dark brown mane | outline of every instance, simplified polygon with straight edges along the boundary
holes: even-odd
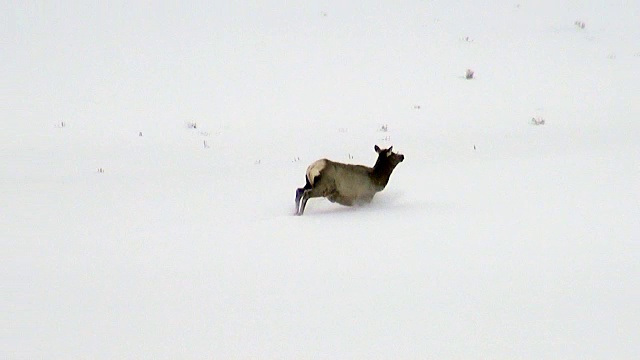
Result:
[[[391,162],[389,158],[384,151],[379,153],[377,161],[373,167],[373,171],[371,175],[372,182],[379,188],[382,189],[388,184],[391,175],[395,166]]]

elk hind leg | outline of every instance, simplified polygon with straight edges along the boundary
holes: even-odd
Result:
[[[295,199],[296,207],[296,214],[298,214],[299,213],[300,203],[304,193],[306,190],[310,190],[312,187],[308,179],[306,179],[306,183],[305,186],[296,190],[296,195]]]
[[[303,215],[307,202],[310,198],[325,197],[326,195],[324,191],[320,188],[316,187],[314,188],[308,189],[303,192],[299,209],[297,213],[297,215]]]

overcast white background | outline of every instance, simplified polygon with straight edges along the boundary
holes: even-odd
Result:
[[[277,1],[237,4],[218,2],[1,2],[0,197],[1,284],[0,351],[1,358],[390,358],[600,358],[633,359],[640,357],[640,262],[640,68],[640,4],[636,1],[321,1],[296,4]],[[319,158],[371,165],[375,162],[374,143],[406,154],[386,189],[367,207],[348,208],[317,199],[311,200],[303,217],[293,217],[295,188],[303,186],[306,165]],[[475,80],[463,79],[468,67],[476,72]],[[545,119],[545,126],[531,125],[532,117]]]

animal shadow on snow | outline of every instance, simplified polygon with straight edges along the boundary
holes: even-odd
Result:
[[[331,203],[325,199],[317,199],[314,203],[310,203],[309,212],[305,215],[320,215],[343,214],[361,213],[365,214],[381,212],[382,213],[414,212],[422,210],[428,210],[436,208],[441,208],[445,205],[433,203],[426,201],[413,201],[403,196],[401,192],[396,192],[390,191],[386,193],[378,195],[371,203],[351,206],[347,207]],[[322,200],[326,203],[321,203]]]

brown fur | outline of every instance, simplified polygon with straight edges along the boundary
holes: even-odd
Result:
[[[303,215],[308,199],[316,197],[324,197],[333,202],[347,206],[369,203],[377,192],[382,191],[386,186],[393,171],[398,164],[404,160],[404,155],[393,153],[392,147],[384,150],[375,145],[374,150],[378,153],[378,159],[373,167],[340,163],[325,159],[318,160],[310,165],[307,170],[305,187],[298,189],[296,193],[296,215]]]

